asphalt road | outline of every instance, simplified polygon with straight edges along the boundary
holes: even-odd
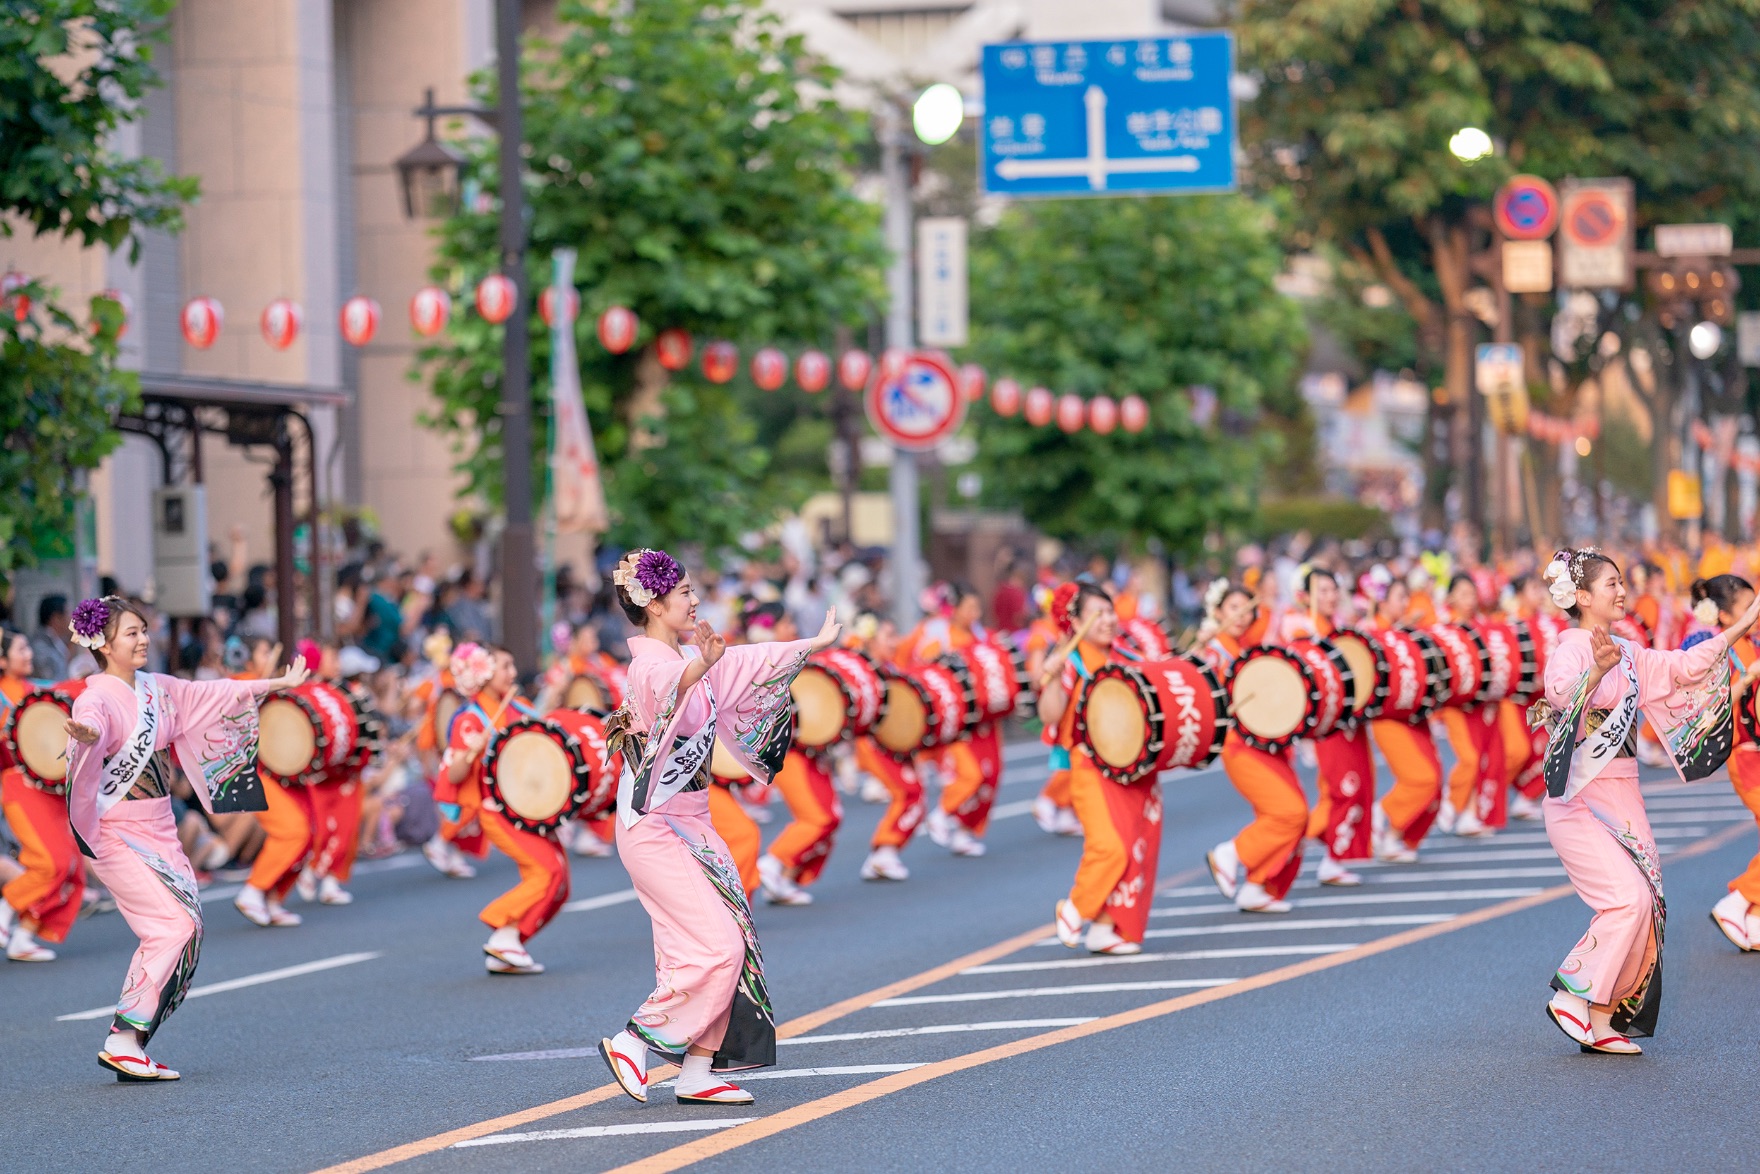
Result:
[[[1646,771],[1671,904],[1662,1028],[1641,1059],[1583,1056],[1541,1015],[1549,975],[1587,921],[1538,825],[1518,825],[1488,842],[1432,837],[1417,867],[1370,867],[1362,890],[1320,889],[1306,873],[1288,917],[1244,917],[1220,901],[1199,867],[1203,850],[1244,823],[1246,808],[1218,770],[1167,781],[1160,892],[1144,957],[1106,960],[1059,948],[1042,936],[1073,869],[1080,843],[1042,834],[1024,810],[1044,772],[1036,749],[1013,756],[985,859],[954,859],[921,838],[905,852],[914,876],[904,884],[863,884],[855,876],[879,808],[848,800],[845,827],[813,907],[757,910],[772,990],[785,1037],[777,1066],[749,1080],[755,1108],[683,1108],[657,1088],[643,1107],[612,1091],[592,1045],[618,1027],[652,985],[649,926],[617,861],[576,860],[575,901],[532,945],[549,974],[491,979],[482,968],[477,910],[512,881],[511,863],[494,857],[474,881],[442,879],[413,854],[364,866],[350,908],[311,908],[299,929],[257,930],[230,909],[229,886],[210,890],[207,938],[195,992],[155,1041],[153,1054],[185,1074],[174,1086],[118,1086],[94,1062],[133,938],[116,915],[81,921],[56,964],[0,968],[0,1057],[7,1069],[0,1138],[4,1169],[86,1171],[116,1164],[195,1174],[317,1170],[404,1148],[398,1168],[412,1172],[604,1170],[651,1158],[645,1169],[1317,1169],[1754,1169],[1749,1092],[1758,1070],[1753,1019],[1760,959],[1735,952],[1705,914],[1755,848],[1754,824],[1721,778],[1687,787]]]

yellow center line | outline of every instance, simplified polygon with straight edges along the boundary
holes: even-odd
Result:
[[[1474,911],[1444,922],[1413,928],[1339,953],[1312,958],[1219,987],[1209,988],[1112,1015],[918,1067],[791,1107],[614,1169],[610,1174],[664,1174],[926,1082],[930,1080],[1287,982],[1546,904],[1576,892],[1567,883]],[[1725,829],[1674,854],[1670,859],[1676,861],[1715,850],[1749,829],[1744,825]]]

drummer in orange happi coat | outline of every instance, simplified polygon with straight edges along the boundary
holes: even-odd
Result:
[[[438,759],[445,746],[447,731],[440,726],[439,704],[444,694],[458,692],[449,668],[452,645],[448,631],[441,627],[424,641],[423,654],[434,667],[434,675],[418,683],[410,692],[411,704],[420,707],[421,714],[416,732],[415,749],[429,772],[430,785],[437,797],[442,785],[436,777]],[[472,879],[477,873],[469,858],[483,859],[488,846],[476,822],[462,824],[448,817],[442,807],[439,829],[422,847],[423,855],[435,869],[445,875],[461,879]]]
[[[1325,853],[1318,871],[1319,883],[1350,888],[1362,884],[1361,876],[1349,870],[1345,862],[1370,858],[1370,812],[1375,790],[1375,774],[1367,730],[1354,722],[1314,742],[1318,770],[1317,803],[1310,814],[1307,835],[1322,842]],[[1303,573],[1302,590],[1308,610],[1286,614],[1282,636],[1284,643],[1297,639],[1328,639],[1338,630],[1333,618],[1339,609],[1339,588],[1335,575],[1322,568],[1309,568]]]
[[[1376,857],[1391,863],[1414,863],[1417,859],[1417,849],[1440,811],[1443,772],[1427,717],[1410,721],[1380,717],[1370,722],[1371,735],[1387,764],[1394,783],[1372,807],[1372,849]],[[1387,574],[1383,568],[1375,568],[1361,580],[1362,593],[1375,604],[1369,628],[1378,632],[1401,627],[1409,612],[1410,594],[1407,584]]]
[[[1057,588],[1051,611],[1066,639],[1048,658],[1042,672],[1038,712],[1047,727],[1056,729],[1059,744],[1070,753],[1071,793],[1084,836],[1082,854],[1069,895],[1055,906],[1055,928],[1060,942],[1073,948],[1081,944],[1094,954],[1127,955],[1140,953],[1153,897],[1161,834],[1161,794],[1158,780],[1152,776],[1127,785],[1107,778],[1075,739],[1075,718],[1081,695],[1094,671],[1112,659],[1112,645],[1117,636],[1117,619],[1109,597],[1092,583],[1070,583]],[[1085,625],[1081,640],[1071,648],[1069,642]]]
[[[1478,797],[1500,783],[1503,748],[1497,725],[1497,707],[1474,705],[1469,708],[1447,707],[1438,712],[1457,762],[1449,775],[1444,807],[1440,820],[1444,829],[1465,837],[1492,836],[1496,829],[1486,824],[1480,813]],[[1481,600],[1477,585],[1469,574],[1461,572],[1451,580],[1446,599],[1449,616],[1454,623],[1470,626],[1479,618]]]
[[[582,623],[570,631],[567,648],[546,673],[543,689],[535,707],[541,712],[550,712],[564,703],[568,686],[575,678],[584,676],[597,681],[604,688],[603,707],[608,710],[616,708],[622,700],[623,665],[603,650],[598,629],[593,623]],[[592,858],[608,858],[612,852],[614,810],[608,810],[590,821],[571,821],[572,838],[566,836],[575,855]]]
[[[889,805],[873,833],[870,853],[859,871],[862,880],[906,880],[910,873],[899,857],[926,815],[924,791],[913,761],[907,756],[895,755],[882,747],[871,734],[855,740],[857,766],[884,786],[889,796]],[[891,664],[897,648],[897,629],[890,620],[866,614],[852,625],[853,637],[876,664]]]
[[[267,806],[254,814],[266,837],[252,865],[250,873],[233,904],[246,919],[261,927],[292,927],[301,925],[302,917],[284,908],[284,902],[295,885],[312,846],[312,804],[308,786],[281,783],[260,767],[258,771]],[[277,677],[282,645],[262,636],[250,640],[247,667],[235,677],[241,681]]]
[[[1753,857],[1742,874],[1728,882],[1728,893],[1711,908],[1711,919],[1732,943],[1744,951],[1760,950],[1760,853]],[[1716,609],[1718,628],[1729,627],[1745,612],[1754,595],[1752,584],[1736,575],[1724,575],[1692,584],[1695,611]],[[1735,792],[1755,818],[1760,821],[1760,747],[1749,737],[1747,723],[1736,720],[1736,743],[1728,759],[1728,770]],[[1760,684],[1760,656],[1752,639],[1746,635],[1733,644],[1729,652],[1738,667],[1731,684],[1732,703],[1738,714],[1751,711],[1750,695]]]
[[[84,866],[70,826],[67,798],[36,788],[16,765],[0,771],[0,799],[8,825],[20,845],[19,862],[25,871],[5,884],[0,909],[0,940],[10,961],[52,962],[57,954],[42,942],[61,943],[80,912],[84,893]],[[0,725],[10,718],[10,710],[32,689],[33,653],[25,634],[0,627]]]
[[[1046,730],[1045,736],[1050,746],[1048,779],[1033,802],[1033,817],[1042,831],[1059,835],[1081,835],[1081,824],[1075,814],[1069,795],[1070,775],[1067,756],[1060,746],[1055,745],[1054,731]],[[1058,641],[1057,626],[1048,614],[1054,588],[1036,585],[1032,595],[1041,613],[1029,626],[1025,642],[1024,656],[1027,681],[1037,681],[1041,674],[1045,658]]]
[[[312,806],[312,852],[297,887],[302,899],[339,907],[353,902],[353,896],[343,887],[350,879],[358,851],[361,820],[367,786],[365,771],[376,766],[351,757],[351,763],[338,768],[308,787]],[[352,646],[340,650],[325,644],[320,662],[320,676],[340,683],[378,671],[379,660]]]
[[[940,753],[942,767],[951,776],[943,785],[938,804],[929,811],[924,827],[932,841],[962,857],[980,857],[987,851],[983,842],[1002,771],[1001,736],[993,722],[965,732]],[[915,631],[907,649],[911,663],[927,663],[991,638],[981,623],[983,599],[970,584],[956,583],[947,588],[952,608],[946,616],[927,619]]]
[[[1221,842],[1207,854],[1206,863],[1220,892],[1245,913],[1284,913],[1293,907],[1286,897],[1299,872],[1310,814],[1303,789],[1292,765],[1290,750],[1272,753],[1249,746],[1232,728],[1223,743],[1222,762],[1227,777],[1253,810],[1254,820],[1232,839]],[[1222,680],[1226,679],[1246,646],[1243,642],[1254,621],[1254,601],[1244,588],[1222,581],[1207,592],[1207,639],[1197,650]]]
[[[1545,790],[1543,771],[1545,738],[1543,726],[1538,732],[1528,725],[1525,705],[1506,699],[1498,703],[1498,733],[1503,745],[1503,785],[1514,792],[1509,801],[1508,814],[1512,819],[1539,820],[1542,814],[1540,802]],[[1511,580],[1506,599],[1505,615],[1511,623],[1534,623],[1548,604],[1546,586],[1536,574],[1521,574]],[[1531,627],[1529,632],[1538,640],[1539,632]]]
[[[457,804],[461,823],[475,815],[489,841],[518,865],[520,883],[485,906],[478,917],[493,930],[483,948],[486,969],[492,974],[539,974],[545,968],[531,957],[526,945],[558,912],[569,894],[568,858],[554,832],[541,834],[520,829],[485,800],[482,755],[491,736],[522,718],[539,716],[516,696],[517,671],[512,654],[502,649],[486,649],[469,642],[452,651],[451,672],[469,700],[452,721],[441,763],[439,800]]]
[[[761,832],[757,823],[733,794],[732,787],[749,784],[752,778],[724,752],[719,752],[711,760],[711,785],[708,791],[709,817],[714,830],[723,839],[736,866],[748,901],[761,885],[758,863],[762,849]],[[738,771],[737,775],[722,775],[719,769],[725,766]]]

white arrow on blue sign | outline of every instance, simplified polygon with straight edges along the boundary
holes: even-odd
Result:
[[[1233,69],[1233,41],[1227,32],[1122,41],[1007,43],[984,47],[983,187],[987,193],[1020,196],[1110,195],[1233,190],[1236,185],[1235,162],[1236,119],[1230,85]]]

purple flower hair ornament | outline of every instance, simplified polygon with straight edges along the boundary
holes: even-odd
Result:
[[[95,651],[104,644],[104,631],[111,618],[110,607],[101,599],[94,598],[83,601],[76,606],[71,617],[71,638],[75,644]]]
[[[614,585],[621,587],[635,605],[641,607],[670,593],[684,577],[684,568],[666,552],[652,549],[641,549],[629,553],[619,564],[613,574]]]

